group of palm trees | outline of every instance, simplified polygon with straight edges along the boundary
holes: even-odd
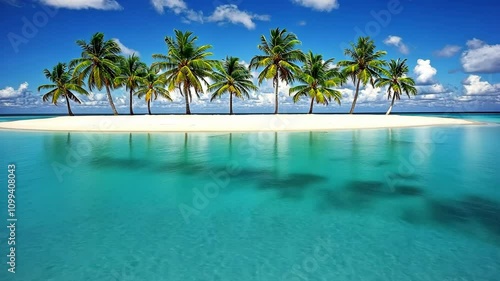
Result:
[[[105,40],[103,32],[94,34],[89,42],[82,40],[76,41],[82,50],[81,57],[73,60],[69,64],[59,63],[51,71],[44,69],[45,76],[54,84],[41,85],[38,90],[51,90],[43,95],[43,101],[50,101],[56,105],[61,96],[65,98],[69,115],[73,115],[69,100],[82,103],[76,94],[89,95],[85,87],[85,83],[89,91],[106,89],[108,101],[114,114],[118,114],[111,94],[112,90],[122,87],[129,93],[129,114],[133,115],[133,95],[146,99],[149,114],[151,114],[151,101],[161,97],[171,101],[170,92],[177,90],[185,100],[186,114],[191,114],[190,105],[194,94],[199,98],[204,85],[212,95],[211,101],[229,93],[230,114],[233,114],[233,96],[239,98],[249,98],[250,91],[257,91],[258,87],[253,82],[252,69],[262,69],[258,76],[258,85],[269,79],[272,80],[275,91],[275,115],[279,112],[279,83],[294,84],[288,91],[295,103],[304,97],[310,98],[309,114],[313,112],[314,102],[327,105],[332,100],[340,104],[342,93],[335,88],[344,84],[350,79],[356,88],[352,105],[349,113],[353,113],[359,93],[360,86],[387,87],[388,99],[392,99],[387,115],[392,109],[395,100],[400,98],[403,93],[409,96],[417,93],[414,80],[408,76],[408,67],[405,60],[392,60],[388,63],[382,59],[386,51],[377,51],[373,40],[368,37],[361,37],[344,52],[349,59],[340,61],[335,65],[332,59],[324,59],[322,55],[315,54],[311,51],[304,53],[298,48],[300,42],[295,34],[289,32],[285,29],[276,28],[271,30],[270,37],[261,36],[258,48],[263,53],[252,58],[248,67],[235,57],[227,57],[221,61],[210,59],[212,45],[197,46],[196,42],[198,38],[189,31],[174,30],[175,36],[164,38],[168,49],[167,54],[153,54],[154,61],[149,67],[134,54],[126,57],[120,55],[121,51],[119,45],[113,40]]]

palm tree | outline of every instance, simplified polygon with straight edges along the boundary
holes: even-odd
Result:
[[[183,32],[178,30],[174,30],[175,37],[166,37],[165,39],[168,49],[168,55],[158,54],[154,54],[153,58],[161,61],[152,64],[155,68],[167,70],[164,74],[168,87],[169,92],[177,88],[179,89],[182,96],[184,96],[186,105],[186,114],[191,114],[189,103],[192,101],[192,88],[199,99],[200,92],[203,93],[202,83],[208,86],[209,84],[205,79],[211,76],[213,61],[206,59],[213,54],[207,51],[213,46],[207,45],[197,46],[195,43],[198,37],[193,35],[190,31]]]
[[[114,79],[115,87],[121,86],[125,86],[126,89],[129,90],[129,102],[130,115],[134,115],[133,110],[133,95],[135,90],[139,87],[139,83],[146,74],[147,68],[146,64],[140,61],[140,58],[133,54],[127,58],[122,58],[120,61],[120,72],[118,76]]]
[[[136,93],[140,99],[144,96],[148,106],[148,112],[151,116],[151,100],[154,99],[155,100],[160,96],[167,99],[167,100],[172,101],[171,97],[168,90],[166,88],[165,81],[162,75],[158,74],[158,70],[150,66],[146,75],[142,78]]]
[[[377,87],[381,87],[388,86],[387,92],[388,94],[388,99],[392,98],[391,104],[386,114],[388,116],[391,112],[396,98],[398,101],[403,91],[410,99],[410,95],[417,95],[417,90],[415,86],[415,81],[411,78],[406,76],[409,70],[405,59],[401,61],[400,59],[396,60],[392,59],[388,65],[388,69],[382,69],[382,76],[378,78],[375,82]]]
[[[53,68],[52,72],[47,69],[44,69],[44,73],[46,78],[50,80],[54,84],[48,84],[42,85],[38,87],[38,91],[45,89],[50,90],[49,92],[43,95],[42,99],[45,103],[51,99],[52,104],[57,105],[58,100],[62,95],[66,100],[67,107],[69,116],[74,116],[70,106],[70,99],[76,102],[81,104],[81,101],[72,91],[85,95],[89,94],[86,90],[82,88],[67,70],[67,67],[65,63],[59,63]]]
[[[333,99],[340,105],[341,93],[337,90],[333,89],[332,87],[340,85],[342,82],[338,69],[331,66],[333,59],[329,59],[324,62],[322,55],[316,55],[309,51],[305,57],[305,63],[297,77],[297,80],[303,84],[290,88],[289,94],[295,93],[292,100],[295,102],[299,101],[302,96],[309,96],[311,99],[309,114],[313,113],[313,107],[314,101],[326,105]]]
[[[372,86],[374,86],[374,79],[378,77],[383,68],[386,63],[380,58],[387,53],[384,51],[375,51],[376,47],[373,40],[368,37],[359,37],[357,44],[351,43],[351,49],[345,49],[344,54],[352,59],[338,62],[339,66],[344,67],[343,72],[346,77],[350,77],[355,85],[356,83],[356,90],[352,105],[349,113],[353,114],[359,92],[360,82],[365,86],[369,81]]]
[[[118,114],[111,95],[111,91],[114,87],[114,78],[118,75],[120,70],[118,65],[120,48],[116,42],[112,40],[105,41],[103,33],[98,32],[94,34],[88,44],[83,40],[79,40],[75,42],[82,48],[81,58],[78,58],[71,61],[70,66],[74,68],[74,75],[77,76],[79,81],[83,81],[85,78],[89,78],[87,84],[91,92],[95,88],[101,90],[104,86],[106,89],[107,97],[113,112],[116,116]]]
[[[265,55],[258,55],[252,58],[249,69],[263,67],[263,68],[258,77],[259,85],[266,79],[272,79],[275,90],[275,110],[274,114],[278,114],[278,101],[279,79],[287,84],[293,82],[295,74],[299,69],[295,62],[304,60],[304,55],[300,50],[296,49],[296,46],[301,43],[294,33],[288,33],[286,29],[281,30],[277,28],[271,31],[269,42],[264,35],[261,35],[261,43],[257,46]]]
[[[211,99],[211,101],[221,97],[224,93],[229,93],[230,99],[230,114],[233,115],[233,108],[232,106],[233,96],[240,98],[244,97],[249,98],[249,91],[259,89],[252,83],[252,76],[249,70],[245,66],[240,63],[238,58],[234,57],[227,57],[221,64],[220,62],[215,64],[216,73],[215,71],[212,76],[214,83],[209,86],[208,90],[213,92]]]

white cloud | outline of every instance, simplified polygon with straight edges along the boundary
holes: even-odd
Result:
[[[498,94],[500,91],[500,84],[490,84],[489,82],[485,81],[481,81],[481,77],[477,75],[470,75],[462,82],[465,90],[465,94],[468,95],[477,95]]]
[[[240,24],[249,29],[254,29],[256,25],[254,20],[266,21],[270,20],[270,16],[254,14],[244,11],[239,10],[238,6],[233,4],[218,5],[209,17],[205,17],[202,11],[197,11],[189,8],[186,2],[182,0],[151,0],[151,2],[156,11],[161,14],[164,13],[164,9],[166,8],[172,11],[176,14],[182,16],[182,22],[187,23],[195,22],[202,23],[206,21],[222,24],[227,23]]]
[[[306,26],[307,24],[308,23],[304,20],[300,21],[298,23],[299,26]]]
[[[425,85],[432,84],[434,81],[434,77],[437,73],[437,70],[433,67],[431,65],[431,61],[429,60],[418,59],[417,64],[414,69],[414,73],[417,75],[416,79],[416,83],[420,85]]]
[[[12,87],[7,87],[0,90],[0,108],[3,110],[9,110],[9,108],[14,108],[17,110],[26,108],[40,108],[45,106],[50,103],[42,103],[42,94],[45,94],[47,92],[37,93],[35,94],[28,90],[28,82],[23,82],[16,90]],[[34,112],[30,110],[29,112]]]
[[[384,104],[385,105],[387,98],[387,87],[382,88],[374,87],[369,83],[365,86],[367,87],[360,88],[357,101],[357,105],[363,106],[376,106]],[[342,93],[341,103],[343,105],[351,105],[353,101],[355,93],[354,87],[349,87],[351,86],[345,85],[348,87],[342,88],[338,88],[336,89]]]
[[[88,108],[103,108],[107,110],[110,106],[107,98],[107,93],[97,93],[91,92],[88,96],[79,95],[79,97],[82,101],[82,105],[77,105]],[[122,94],[121,89],[112,93],[113,101],[117,108],[125,108],[129,106],[128,94]],[[138,101],[135,97],[134,105]]]
[[[20,84],[17,90],[12,87],[7,87],[3,89],[0,89],[0,99],[9,99],[16,98],[21,96],[27,91],[29,83],[25,82],[21,84]]]
[[[483,41],[476,38],[474,38],[472,39],[467,41],[466,44],[469,49],[475,49],[483,47],[486,44]]]
[[[204,21],[203,13],[200,11],[196,11],[188,9],[184,11],[184,18],[187,23],[192,22],[198,22],[203,23]]]
[[[135,53],[136,56],[140,56],[140,53],[138,51],[129,48],[124,45],[123,44],[119,39],[115,38],[111,39],[116,42],[119,46],[121,50],[121,53],[126,56],[131,55]]]
[[[500,44],[494,45],[489,45],[482,41],[475,38],[468,41],[466,45],[470,48],[463,52],[461,59],[462,66],[465,72],[472,73],[495,73],[500,72]]]
[[[446,45],[443,49],[439,50],[434,53],[436,56],[443,57],[451,57],[458,53],[462,48],[460,46],[452,45]]]
[[[41,0],[41,3],[46,5],[55,7],[59,8],[76,9],[89,9],[110,10],[118,10],[123,9],[118,2],[114,0]]]
[[[409,54],[409,49],[407,45],[403,43],[403,39],[401,37],[397,36],[391,36],[393,35],[389,36],[384,40],[384,44],[389,45],[391,45],[397,47],[400,53],[401,52],[403,54]]]
[[[182,0],[151,0],[152,5],[158,13],[163,14],[165,8],[169,9],[177,15],[182,15],[182,21],[185,23],[198,22],[203,23],[204,20],[202,11],[196,11],[189,9],[187,3]]]
[[[254,20],[259,20],[264,21],[269,20],[269,16],[263,15],[257,15],[251,14],[245,11],[240,11],[236,5],[229,4],[231,5],[224,5],[218,6],[215,10],[212,15],[207,18],[208,21],[211,22],[223,23],[228,22],[235,24],[240,24],[244,25],[248,29],[254,29],[255,25]]]
[[[150,2],[154,5],[153,6],[158,13],[162,14],[164,13],[164,9],[165,7],[171,10],[176,14],[179,14],[187,9],[187,4],[182,0],[153,0]]]
[[[328,12],[339,7],[338,1],[336,0],[293,0],[293,2],[305,7],[312,8],[313,10],[322,11],[326,11]]]
[[[358,102],[362,103],[369,102],[375,102],[382,101],[386,99],[386,92],[382,90],[382,88],[375,87],[374,89],[371,84],[367,84],[366,87],[365,86],[363,90],[361,90],[358,98]]]
[[[436,84],[420,86],[416,86],[418,93],[418,95],[437,94],[439,94],[449,91],[443,85],[439,83],[434,83]]]

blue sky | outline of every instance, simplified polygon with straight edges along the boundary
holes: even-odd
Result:
[[[211,44],[215,59],[221,59],[228,55],[236,56],[246,62],[259,53],[257,46],[261,34],[268,36],[270,29],[280,27],[296,34],[302,42],[301,50],[320,53],[326,58],[344,59],[343,49],[360,35],[369,35],[374,39],[378,49],[386,50],[389,54],[384,58],[407,58],[411,76],[418,82],[419,95],[411,100],[404,96],[396,105],[394,111],[500,111],[500,35],[497,28],[499,24],[497,12],[500,5],[493,1],[367,0],[350,1],[344,0],[221,0],[205,1],[183,0],[147,0],[141,1],[115,0],[0,0],[1,41],[0,96],[0,114],[13,113],[66,113],[65,103],[55,106],[41,101],[41,94],[35,90],[39,85],[47,82],[42,72],[44,68],[51,68],[58,62],[67,62],[79,56],[81,51],[74,42],[79,39],[89,40],[92,34],[99,31],[104,33],[106,38],[118,40],[123,46],[124,54],[135,52],[149,65],[152,61],[151,54],[167,52],[163,37],[172,35],[174,29],[189,30],[199,37],[198,44]],[[272,83],[262,84],[249,100],[235,102],[235,112],[273,112]],[[368,87],[361,92],[356,111],[385,111],[388,106],[385,90]],[[94,91],[90,97],[83,97],[84,104],[73,106],[74,113],[111,113],[103,92]],[[226,98],[210,104],[208,94],[193,101],[192,112],[228,112]],[[353,98],[353,87],[348,84],[340,89],[343,94],[342,105],[316,106],[317,112],[347,112]],[[307,112],[307,100],[294,105],[288,94],[288,86],[280,87],[281,112]],[[158,100],[153,103],[153,112],[160,113],[175,112],[182,113],[184,109],[183,100],[174,92],[174,103]],[[125,89],[117,89],[113,94],[120,113],[127,113]],[[135,99],[134,104],[138,112],[146,112],[144,101]]]

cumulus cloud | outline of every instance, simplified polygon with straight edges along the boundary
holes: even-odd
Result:
[[[179,14],[186,10],[187,10],[187,4],[182,0],[153,0],[150,2],[154,5],[153,6],[158,13],[163,14],[164,12],[164,8],[167,8],[171,10],[176,14]]]
[[[109,10],[118,10],[122,9],[121,5],[117,1],[113,0],[41,0],[41,3],[50,6],[58,8],[77,9],[88,9]]]
[[[26,82],[23,83],[18,86],[18,89],[14,89],[14,88],[9,86],[4,88],[5,89],[0,89],[0,99],[9,99],[16,98],[22,96],[26,91],[27,93],[28,85],[30,85]]]
[[[407,45],[403,43],[403,39],[401,37],[397,36],[391,36],[393,35],[389,36],[384,40],[384,44],[389,45],[391,45],[397,47],[400,53],[405,54],[409,54],[409,49]]]
[[[483,47],[485,44],[484,42],[476,38],[474,38],[472,39],[467,41],[466,44],[469,49],[475,49]]]
[[[182,16],[182,21],[186,23],[197,22],[203,23],[204,19],[202,11],[195,11],[189,8],[187,4],[184,0],[150,0],[154,8],[158,13],[163,14],[165,9],[165,8],[173,12],[174,14]]]
[[[313,10],[330,12],[331,10],[336,9],[339,7],[338,1],[336,0],[293,0],[293,2],[305,7],[312,8]]]
[[[121,49],[121,53],[126,56],[131,55],[135,53],[136,56],[140,56],[140,53],[137,51],[133,49],[131,49],[122,44],[119,39],[115,38],[111,39],[116,42],[120,48]]]
[[[202,12],[200,11],[196,11],[189,9],[187,10],[185,10],[184,13],[183,21],[187,23],[194,22],[204,23],[204,17]]]
[[[110,106],[107,98],[107,93],[100,93],[90,92],[88,96],[79,96],[82,101],[82,104],[77,106],[80,106],[90,108],[103,108],[107,109]],[[126,108],[129,103],[128,99],[128,95],[124,94],[119,94],[122,93],[118,91],[112,93],[114,105],[118,108]]]
[[[487,81],[481,81],[481,77],[477,75],[469,75],[462,83],[464,87],[466,96],[467,95],[481,95],[498,94],[500,91],[500,84],[491,84]]]
[[[372,87],[372,84],[367,84],[366,87],[361,88],[359,92],[357,102],[357,106],[368,106],[370,107],[386,105],[387,97],[387,88],[385,87],[381,88],[377,87]],[[341,102],[341,106],[345,106],[350,107],[353,101],[355,93],[355,87],[350,85],[345,85],[345,87],[336,89],[342,94]]]
[[[472,73],[496,73],[500,72],[500,44],[493,45],[489,45],[482,41],[475,38],[468,41],[467,45],[469,49],[462,53],[461,60],[462,66],[465,72]]]
[[[240,11],[236,5],[228,4],[230,5],[224,5],[218,6],[215,10],[212,15],[206,19],[210,22],[225,23],[227,22],[235,24],[241,24],[248,29],[254,29],[256,25],[255,26],[254,20],[258,20],[265,21],[269,20],[269,16],[263,15],[256,15],[249,13],[245,11]]]
[[[442,49],[434,52],[435,55],[439,57],[451,57],[457,54],[462,48],[462,47],[454,45],[447,45]]]
[[[254,29],[256,25],[255,20],[266,21],[270,20],[270,16],[254,14],[246,11],[239,10],[238,6],[233,4],[226,4],[217,6],[211,15],[207,17],[204,15],[202,11],[197,11],[190,9],[184,0],[152,0],[151,2],[156,11],[163,15],[165,8],[182,17],[182,22],[187,23],[196,22],[200,23],[209,22],[213,22],[221,24],[227,23],[240,24],[249,29]]]
[[[431,65],[431,61],[429,60],[418,59],[417,64],[414,69],[414,73],[416,74],[416,83],[420,85],[426,85],[433,84],[434,80],[434,76],[437,74],[437,70],[433,67]]]
[[[418,93],[418,95],[437,94],[439,94],[449,91],[443,85],[439,83],[437,83],[430,85],[416,86]]]
[[[0,108],[3,112],[3,110],[15,109],[16,111],[22,109],[40,108],[47,104],[42,102],[41,94],[38,93],[34,94],[28,89],[28,83],[24,81],[16,90],[12,87],[5,87],[4,89],[0,89]]]

